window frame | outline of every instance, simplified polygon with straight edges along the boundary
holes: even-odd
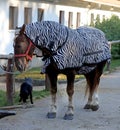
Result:
[[[32,8],[30,7],[24,7],[24,24],[27,24],[32,23]]]
[[[64,25],[65,15],[65,11],[61,10],[59,12],[59,23]]]
[[[39,21],[39,22],[43,20],[44,14],[44,9],[40,8],[38,8],[37,11],[37,21]]]
[[[9,6],[9,30],[14,30],[18,24],[18,7],[16,6]]]
[[[73,12],[69,12],[68,19],[68,27],[73,28]]]

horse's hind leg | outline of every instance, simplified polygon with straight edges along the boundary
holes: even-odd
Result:
[[[98,82],[95,81],[97,83],[91,83],[91,81],[89,82],[88,76],[87,79],[87,86],[86,86],[88,90],[89,88],[89,92],[87,104],[85,105],[84,109],[91,109],[95,111],[98,110],[99,106],[99,100],[98,97],[99,99],[98,94],[98,89],[99,81],[96,81]],[[91,78],[90,80],[95,80],[93,79]],[[97,79],[99,80],[99,78]]]
[[[84,108],[85,109],[93,109],[91,110],[95,111],[99,109],[99,103],[98,99],[99,101],[98,97],[99,99],[98,94],[98,88],[100,80],[101,74],[102,76],[103,69],[105,65],[106,61],[99,63],[95,69],[96,70],[94,70],[91,72],[85,75],[87,83],[87,87],[89,90],[89,94],[88,101]]]
[[[50,87],[51,95],[51,102],[52,100],[51,104],[50,109],[47,115],[48,118],[56,118],[56,113],[57,109],[56,104],[56,100],[57,86],[57,75],[56,74],[52,74],[55,72],[48,74],[48,77],[50,81],[51,89]]]
[[[74,84],[75,74],[72,72],[73,73],[69,73],[67,76],[67,87],[68,101],[68,108],[66,113],[65,114],[64,119],[67,120],[72,120],[74,115],[73,108],[73,98],[74,88]]]

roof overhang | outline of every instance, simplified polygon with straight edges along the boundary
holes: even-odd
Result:
[[[49,3],[59,5],[73,6],[86,8],[93,9],[97,9],[104,10],[113,11],[120,12],[120,1],[118,0],[108,0],[110,1],[106,0],[19,0],[22,1],[37,2],[45,3]]]

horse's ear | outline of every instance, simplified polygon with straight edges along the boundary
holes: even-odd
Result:
[[[20,31],[20,34],[24,34],[25,30],[25,25],[24,23]]]

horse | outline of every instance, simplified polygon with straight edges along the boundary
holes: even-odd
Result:
[[[28,62],[32,59],[33,53],[36,47],[42,51],[43,58],[44,64],[42,71],[42,73],[47,74],[50,81],[51,103],[50,109],[47,114],[47,118],[56,118],[57,108],[56,102],[57,84],[57,76],[62,73],[62,74],[66,75],[67,79],[67,86],[66,90],[68,95],[68,105],[67,110],[64,116],[64,120],[72,120],[74,117],[73,95],[74,93],[74,82],[76,74],[81,74],[85,76],[86,82],[86,91],[89,93],[87,102],[83,109],[90,109],[96,112],[99,108],[98,85],[99,87],[100,78],[103,72],[103,70],[107,62],[111,57],[109,46],[104,34],[102,31],[95,28],[89,27],[80,27],[76,29],[71,29],[65,26],[53,21],[40,21],[42,22],[37,22],[29,24],[23,24],[20,30],[18,35],[14,38],[14,49],[15,65],[20,72],[24,72],[27,67]]]

